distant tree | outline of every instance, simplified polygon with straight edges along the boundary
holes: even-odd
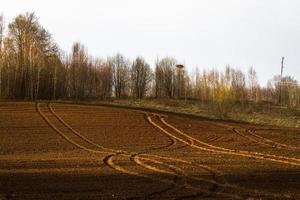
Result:
[[[248,95],[250,100],[257,102],[260,100],[260,88],[257,78],[257,74],[254,68],[252,67],[251,67],[248,72],[248,81],[249,91],[249,95]]]
[[[77,100],[78,100],[82,99],[86,97],[86,87],[88,59],[87,52],[86,54],[85,47],[81,44],[77,42],[73,44],[72,51],[70,69],[71,92],[71,97]]]
[[[32,47],[35,42],[35,37],[39,28],[39,24],[37,23],[37,19],[33,13],[24,15],[20,15],[15,18],[13,22],[9,24],[9,34],[13,41],[17,51],[18,59],[17,81],[15,84],[16,90],[16,97],[22,99],[29,98],[30,94],[29,88],[31,84],[32,77],[30,77],[31,68],[30,63],[31,65],[30,58],[30,51]]]
[[[52,61],[60,59],[58,49],[51,36],[39,23],[37,17],[32,13],[25,13],[27,14],[17,16],[9,25],[9,33],[8,37],[12,40],[12,45],[8,45],[7,47],[11,47],[16,55],[17,63],[17,68],[15,74],[16,76],[14,80],[14,96],[19,99],[36,99],[39,95],[40,88],[42,87],[45,96],[40,96],[43,98],[49,98],[52,94],[51,90],[53,89],[51,82],[49,80],[41,81],[42,71],[44,74],[44,78],[54,71],[48,70],[48,65],[51,69],[53,65]]]
[[[286,105],[290,107],[296,107],[297,105],[298,96],[297,91],[298,84],[296,80],[293,77],[289,76],[284,76],[286,77],[282,77],[282,78],[278,85],[278,90],[280,90],[282,91],[279,91],[279,95],[281,95],[281,104]]]
[[[215,114],[222,118],[225,118],[231,110],[234,103],[234,99],[231,91],[229,87],[225,85],[219,85],[219,86],[215,88],[214,93],[215,96],[213,101]]]
[[[128,96],[129,80],[129,63],[125,58],[125,57],[120,54],[115,55],[115,56],[108,59],[109,64],[113,72],[113,82],[114,90],[116,98],[120,98]]]
[[[145,96],[148,89],[148,86],[151,80],[152,76],[151,68],[150,68],[149,64],[147,64],[143,58],[138,57],[133,63],[131,69],[131,78],[132,92],[134,97],[138,98],[142,98]]]
[[[236,102],[239,102],[243,104],[246,100],[246,84],[245,77],[244,73],[240,70],[236,70],[232,69],[231,74],[232,78],[231,83],[232,92]]]
[[[209,88],[208,83],[207,72],[205,70],[201,73],[198,68],[196,68],[195,75],[194,92],[193,91],[195,98],[200,99],[203,104],[206,101],[208,101],[209,95]]]
[[[208,101],[213,102],[215,102],[216,98],[216,91],[220,84],[219,79],[220,81],[220,72],[217,70],[213,69],[213,70],[208,71],[206,77],[207,75],[207,87],[208,85],[207,92],[207,96]]]
[[[149,65],[143,58],[136,58],[132,64],[123,55],[118,54],[105,60],[89,56],[85,46],[78,42],[74,43],[70,54],[63,54],[54,41],[51,35],[40,23],[34,13],[27,13],[16,16],[5,28],[2,16],[0,16],[0,99],[23,99],[27,100],[50,99],[68,99],[73,100],[96,99],[108,99],[112,97],[125,98],[131,95],[135,98],[141,98],[150,95],[160,98],[179,98],[186,97],[200,99],[203,105],[212,105],[220,113],[228,113],[234,103],[243,104],[248,100],[255,102],[264,101],[275,104],[292,107],[300,106],[300,88],[296,80],[289,76],[284,77],[276,76],[269,82],[267,87],[260,87],[255,69],[250,68],[247,74],[247,85],[245,74],[240,70],[227,66],[225,71],[211,70],[197,70],[191,75],[185,70],[176,67],[176,59],[169,57],[165,57],[156,61],[155,70],[153,74]],[[4,35],[4,28],[7,30]]]
[[[4,24],[3,15],[0,15],[0,99],[2,99],[2,89],[3,91],[2,84],[2,77],[3,61],[2,45],[3,40],[4,26]]]
[[[2,48],[2,43],[4,35],[3,36],[4,32],[4,19],[3,15],[0,15],[0,51]]]
[[[103,100],[111,98],[112,94],[113,78],[113,71],[112,66],[105,62],[99,60],[97,61],[96,62],[97,77],[96,82],[96,88],[98,98]]]
[[[174,97],[175,89],[175,75],[176,61],[174,58],[166,57],[156,62],[155,75],[156,93],[156,97],[165,97],[172,98]]]

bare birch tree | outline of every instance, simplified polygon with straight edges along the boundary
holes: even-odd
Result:
[[[129,92],[128,93],[129,83],[129,63],[125,58],[125,57],[120,54],[118,54],[111,58],[109,58],[109,63],[112,69],[113,73],[113,81],[115,97],[118,98],[127,97]]]
[[[159,97],[165,97],[172,98],[174,97],[175,89],[175,77],[176,61],[174,58],[166,57],[162,59],[157,61],[155,71],[156,96]]]
[[[143,58],[138,57],[133,63],[131,69],[131,78],[132,92],[134,97],[139,98],[139,99],[144,97],[145,96],[148,89],[148,84],[150,83],[152,76],[151,70],[149,65],[147,64]]]

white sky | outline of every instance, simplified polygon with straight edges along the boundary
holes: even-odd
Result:
[[[90,54],[94,56],[107,57],[119,52],[132,60],[137,56],[143,56],[153,67],[157,57],[173,56],[180,62],[185,64],[191,73],[196,65],[201,69],[217,68],[222,70],[227,64],[239,68],[246,72],[251,65],[256,69],[260,82],[265,85],[267,81],[280,72],[280,64],[282,55],[286,57],[284,74],[294,76],[300,83],[300,0],[83,0],[8,0],[0,0],[0,10],[4,15],[7,22],[11,21],[17,14],[27,12],[35,12],[43,26],[52,33],[55,40],[63,50],[69,51],[74,41],[79,41],[86,45]]]

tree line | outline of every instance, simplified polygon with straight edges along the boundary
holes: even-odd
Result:
[[[23,100],[58,99],[81,100],[107,100],[113,98],[135,98],[139,99],[147,97],[158,98],[183,99],[188,100],[193,99],[205,103],[214,103],[217,109],[227,109],[224,105],[237,104],[245,105],[249,102],[266,102],[294,107],[300,107],[300,88],[296,80],[289,76],[283,77],[277,76],[270,80],[267,87],[260,86],[257,77],[256,71],[251,67],[246,75],[240,70],[228,66],[224,71],[212,70],[201,70],[197,69],[190,75],[183,66],[178,64],[175,58],[165,57],[157,60],[153,70],[143,57],[139,57],[132,61],[120,54],[105,59],[99,58],[92,58],[88,53],[85,46],[78,42],[74,43],[70,54],[64,53],[55,42],[50,34],[39,22],[34,13],[27,13],[16,16],[6,27],[2,15],[0,19],[0,99]]]

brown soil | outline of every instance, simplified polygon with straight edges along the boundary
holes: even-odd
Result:
[[[0,200],[13,199],[300,199],[300,130],[294,129],[287,129],[213,120],[170,114],[160,114],[153,111],[141,111],[113,107],[49,103],[11,102],[1,102],[0,107]]]

